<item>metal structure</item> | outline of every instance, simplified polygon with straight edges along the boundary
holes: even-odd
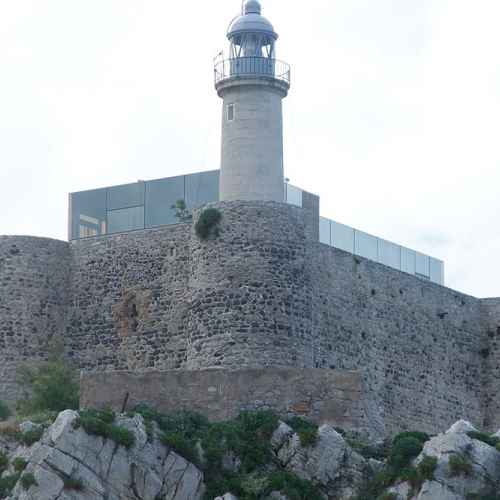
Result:
[[[214,66],[215,87],[219,96],[223,99],[220,189],[220,201],[246,200],[251,201],[284,201],[282,98],[287,96],[290,86],[290,67],[284,62],[276,59],[276,43],[278,36],[269,20],[264,18],[259,0],[248,0],[244,3],[242,13],[234,19],[229,26],[227,36],[229,43],[229,58],[216,60]]]

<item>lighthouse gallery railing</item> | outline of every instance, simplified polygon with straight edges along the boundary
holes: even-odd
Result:
[[[227,59],[216,63],[214,70],[216,84],[227,79],[240,77],[265,76],[279,80],[290,84],[290,66],[286,63],[279,60],[263,57],[238,57],[240,58]]]

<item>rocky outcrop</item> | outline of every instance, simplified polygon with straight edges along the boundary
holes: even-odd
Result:
[[[148,435],[142,417],[138,415],[131,418],[118,416],[115,424],[132,432],[135,437],[135,444],[128,449],[117,444],[113,440],[87,434],[82,428],[75,425],[78,418],[78,412],[68,410],[61,413],[53,425],[44,433],[43,438],[29,449],[19,449],[16,454],[25,458],[28,463],[22,476],[32,476],[36,482],[28,488],[20,480],[12,492],[10,500],[173,500],[202,500],[204,489],[202,473],[193,465],[164,445],[155,436]]]
[[[420,489],[413,487],[407,482],[403,482],[387,491],[396,495],[395,500],[481,500],[486,498],[496,499],[500,488],[500,451],[495,447],[475,437],[482,437],[470,423],[465,421],[459,421],[444,433],[430,439],[424,446],[422,453],[415,460],[413,464],[417,465],[426,457],[434,457],[437,461],[432,480],[428,480],[423,483]]]

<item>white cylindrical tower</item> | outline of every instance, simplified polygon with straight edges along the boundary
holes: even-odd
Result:
[[[271,23],[261,15],[261,6],[258,0],[246,0],[243,13],[231,23],[227,36],[230,42],[230,54],[229,59],[218,61],[215,66],[215,86],[219,96],[223,99],[221,164],[220,181],[220,201],[284,201],[283,140],[282,99],[287,96],[290,85],[290,69],[288,65],[275,59],[275,44],[278,37]]]

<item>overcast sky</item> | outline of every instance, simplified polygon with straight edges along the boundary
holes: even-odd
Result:
[[[500,1],[488,0],[262,0],[264,12],[279,33],[278,57],[292,64],[292,90],[285,103],[285,170],[292,183],[320,195],[322,215],[445,260],[447,285],[479,297],[500,295],[500,104]],[[230,20],[239,10],[239,0],[198,1],[142,0],[0,0],[0,234],[28,234],[67,239],[67,192],[219,168],[220,134],[220,103],[213,88],[212,58],[226,45],[225,33]]]

